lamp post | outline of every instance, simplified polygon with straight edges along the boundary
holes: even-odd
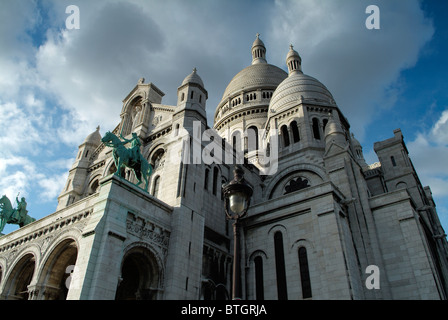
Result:
[[[237,164],[234,169],[234,179],[221,187],[225,198],[225,212],[228,219],[234,221],[233,225],[234,239],[234,250],[233,273],[233,281],[232,300],[241,300],[242,295],[241,280],[241,263],[239,223],[239,220],[245,216],[249,207],[251,198],[253,191],[251,187],[246,182],[244,178],[244,171],[242,167]]]

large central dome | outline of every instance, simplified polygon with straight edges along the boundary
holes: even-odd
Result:
[[[235,75],[226,88],[219,104],[215,112],[214,125],[218,129],[225,123],[231,122],[243,115],[257,113],[258,120],[254,120],[257,127],[262,128],[266,120],[269,102],[273,92],[281,82],[287,78],[288,74],[283,70],[266,62],[266,49],[258,34],[251,47],[252,58],[252,64],[245,68]]]
[[[234,76],[227,87],[223,95],[222,100],[226,99],[233,95],[242,91],[248,91],[262,87],[267,88],[274,89],[287,77],[287,73],[283,70],[273,65],[265,63],[261,63],[259,64],[254,64],[247,67]]]

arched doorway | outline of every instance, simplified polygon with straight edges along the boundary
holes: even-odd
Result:
[[[67,297],[70,285],[70,277],[76,263],[78,252],[77,243],[72,239],[65,239],[55,247],[47,259],[42,270],[39,283],[41,283],[42,293],[40,299],[51,300],[65,300]]]
[[[0,287],[1,289],[3,274],[3,270],[1,264],[0,266]]]
[[[152,252],[145,248],[141,247],[137,247],[130,250],[124,257],[121,270],[121,279],[118,285],[116,296],[116,300],[156,300],[159,287],[159,268],[156,260]]]
[[[35,258],[33,254],[29,253],[24,256],[18,261],[8,278],[9,278],[7,286],[4,287],[8,289],[6,293],[7,299],[16,300],[28,300],[29,297],[28,286],[30,283],[34,274],[35,266]]]

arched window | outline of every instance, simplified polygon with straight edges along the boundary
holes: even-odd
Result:
[[[234,150],[238,151],[242,151],[242,143],[241,132],[238,130],[236,130],[232,135],[232,146]]]
[[[288,300],[287,289],[286,275],[285,266],[284,252],[283,241],[283,237],[281,232],[277,231],[274,235],[275,260],[276,269],[277,283],[277,291],[279,300]]]
[[[300,141],[300,136],[298,126],[296,121],[292,121],[294,122],[291,122],[291,128],[293,136],[293,142],[295,143]]]
[[[324,119],[323,122],[323,131],[325,134],[325,130],[327,123],[328,125],[328,119]]]
[[[261,256],[257,256],[254,260],[255,270],[255,296],[256,300],[264,300],[264,289],[263,268],[263,261]]]
[[[252,126],[248,128],[247,136],[248,134],[248,143],[247,147],[248,151],[254,151],[258,150],[259,146],[258,133],[258,129],[256,126]]]
[[[281,128],[281,132],[283,136],[284,147],[286,147],[290,145],[289,133],[286,125],[283,125]]]
[[[181,102],[184,101],[185,97],[185,93],[182,93],[181,98]]]
[[[153,186],[153,190],[152,195],[155,197],[157,197],[159,189],[160,183],[160,176],[158,176],[154,179]]]
[[[307,251],[305,247],[300,247],[298,251],[299,264],[300,270],[300,275],[302,291],[302,295],[303,299],[309,298],[312,296],[309,269],[308,261],[307,256]]]
[[[317,118],[313,118],[312,120],[312,124],[313,134],[315,139],[320,140],[320,135],[319,120]]]
[[[89,195],[96,193],[99,189],[99,182],[97,178],[91,185],[89,192]]]
[[[393,166],[395,167],[397,165],[395,160],[394,156],[391,156],[390,158]]]
[[[194,91],[191,91],[191,94],[190,99],[193,99],[194,95]]]
[[[212,186],[213,195],[216,195],[217,193],[217,187],[218,181],[219,169],[216,167],[214,167],[213,174],[213,188]]]
[[[204,185],[204,189],[207,190],[208,190],[208,186],[209,174],[210,171],[207,167],[205,171]]]

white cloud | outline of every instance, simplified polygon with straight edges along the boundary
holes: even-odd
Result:
[[[448,145],[448,110],[444,110],[441,116],[434,126],[431,131],[431,136],[438,144],[446,146]]]
[[[284,63],[287,52],[287,41],[293,44],[295,49],[301,54],[304,73],[314,76],[328,87],[342,111],[346,115],[359,139],[363,140],[365,127],[386,109],[393,107],[397,97],[401,93],[400,72],[415,65],[423,47],[432,37],[435,31],[430,21],[425,18],[418,0],[408,0],[404,6],[402,1],[385,1],[379,3],[381,30],[367,30],[365,26],[365,9],[372,2],[367,0],[343,1],[280,0],[276,2],[269,40],[277,48],[282,48],[282,54],[275,52],[275,60]]]
[[[49,163],[45,166],[31,160],[26,157],[10,156],[5,157],[0,155],[0,185],[0,189],[3,194],[7,195],[10,200],[15,198],[18,193],[26,197],[30,195],[37,198],[42,202],[47,202],[52,201],[58,196],[64,185],[68,174],[68,170],[73,159],[67,160],[60,159]],[[59,173],[52,169],[52,174],[46,174],[49,166],[53,169],[58,169]]]
[[[424,185],[429,185],[434,195],[438,197],[448,196],[448,172],[447,168],[448,150],[447,136],[448,130],[448,109],[441,113],[439,118],[428,132],[421,132],[416,136],[415,140],[407,143],[410,156],[417,171],[420,179]]]

